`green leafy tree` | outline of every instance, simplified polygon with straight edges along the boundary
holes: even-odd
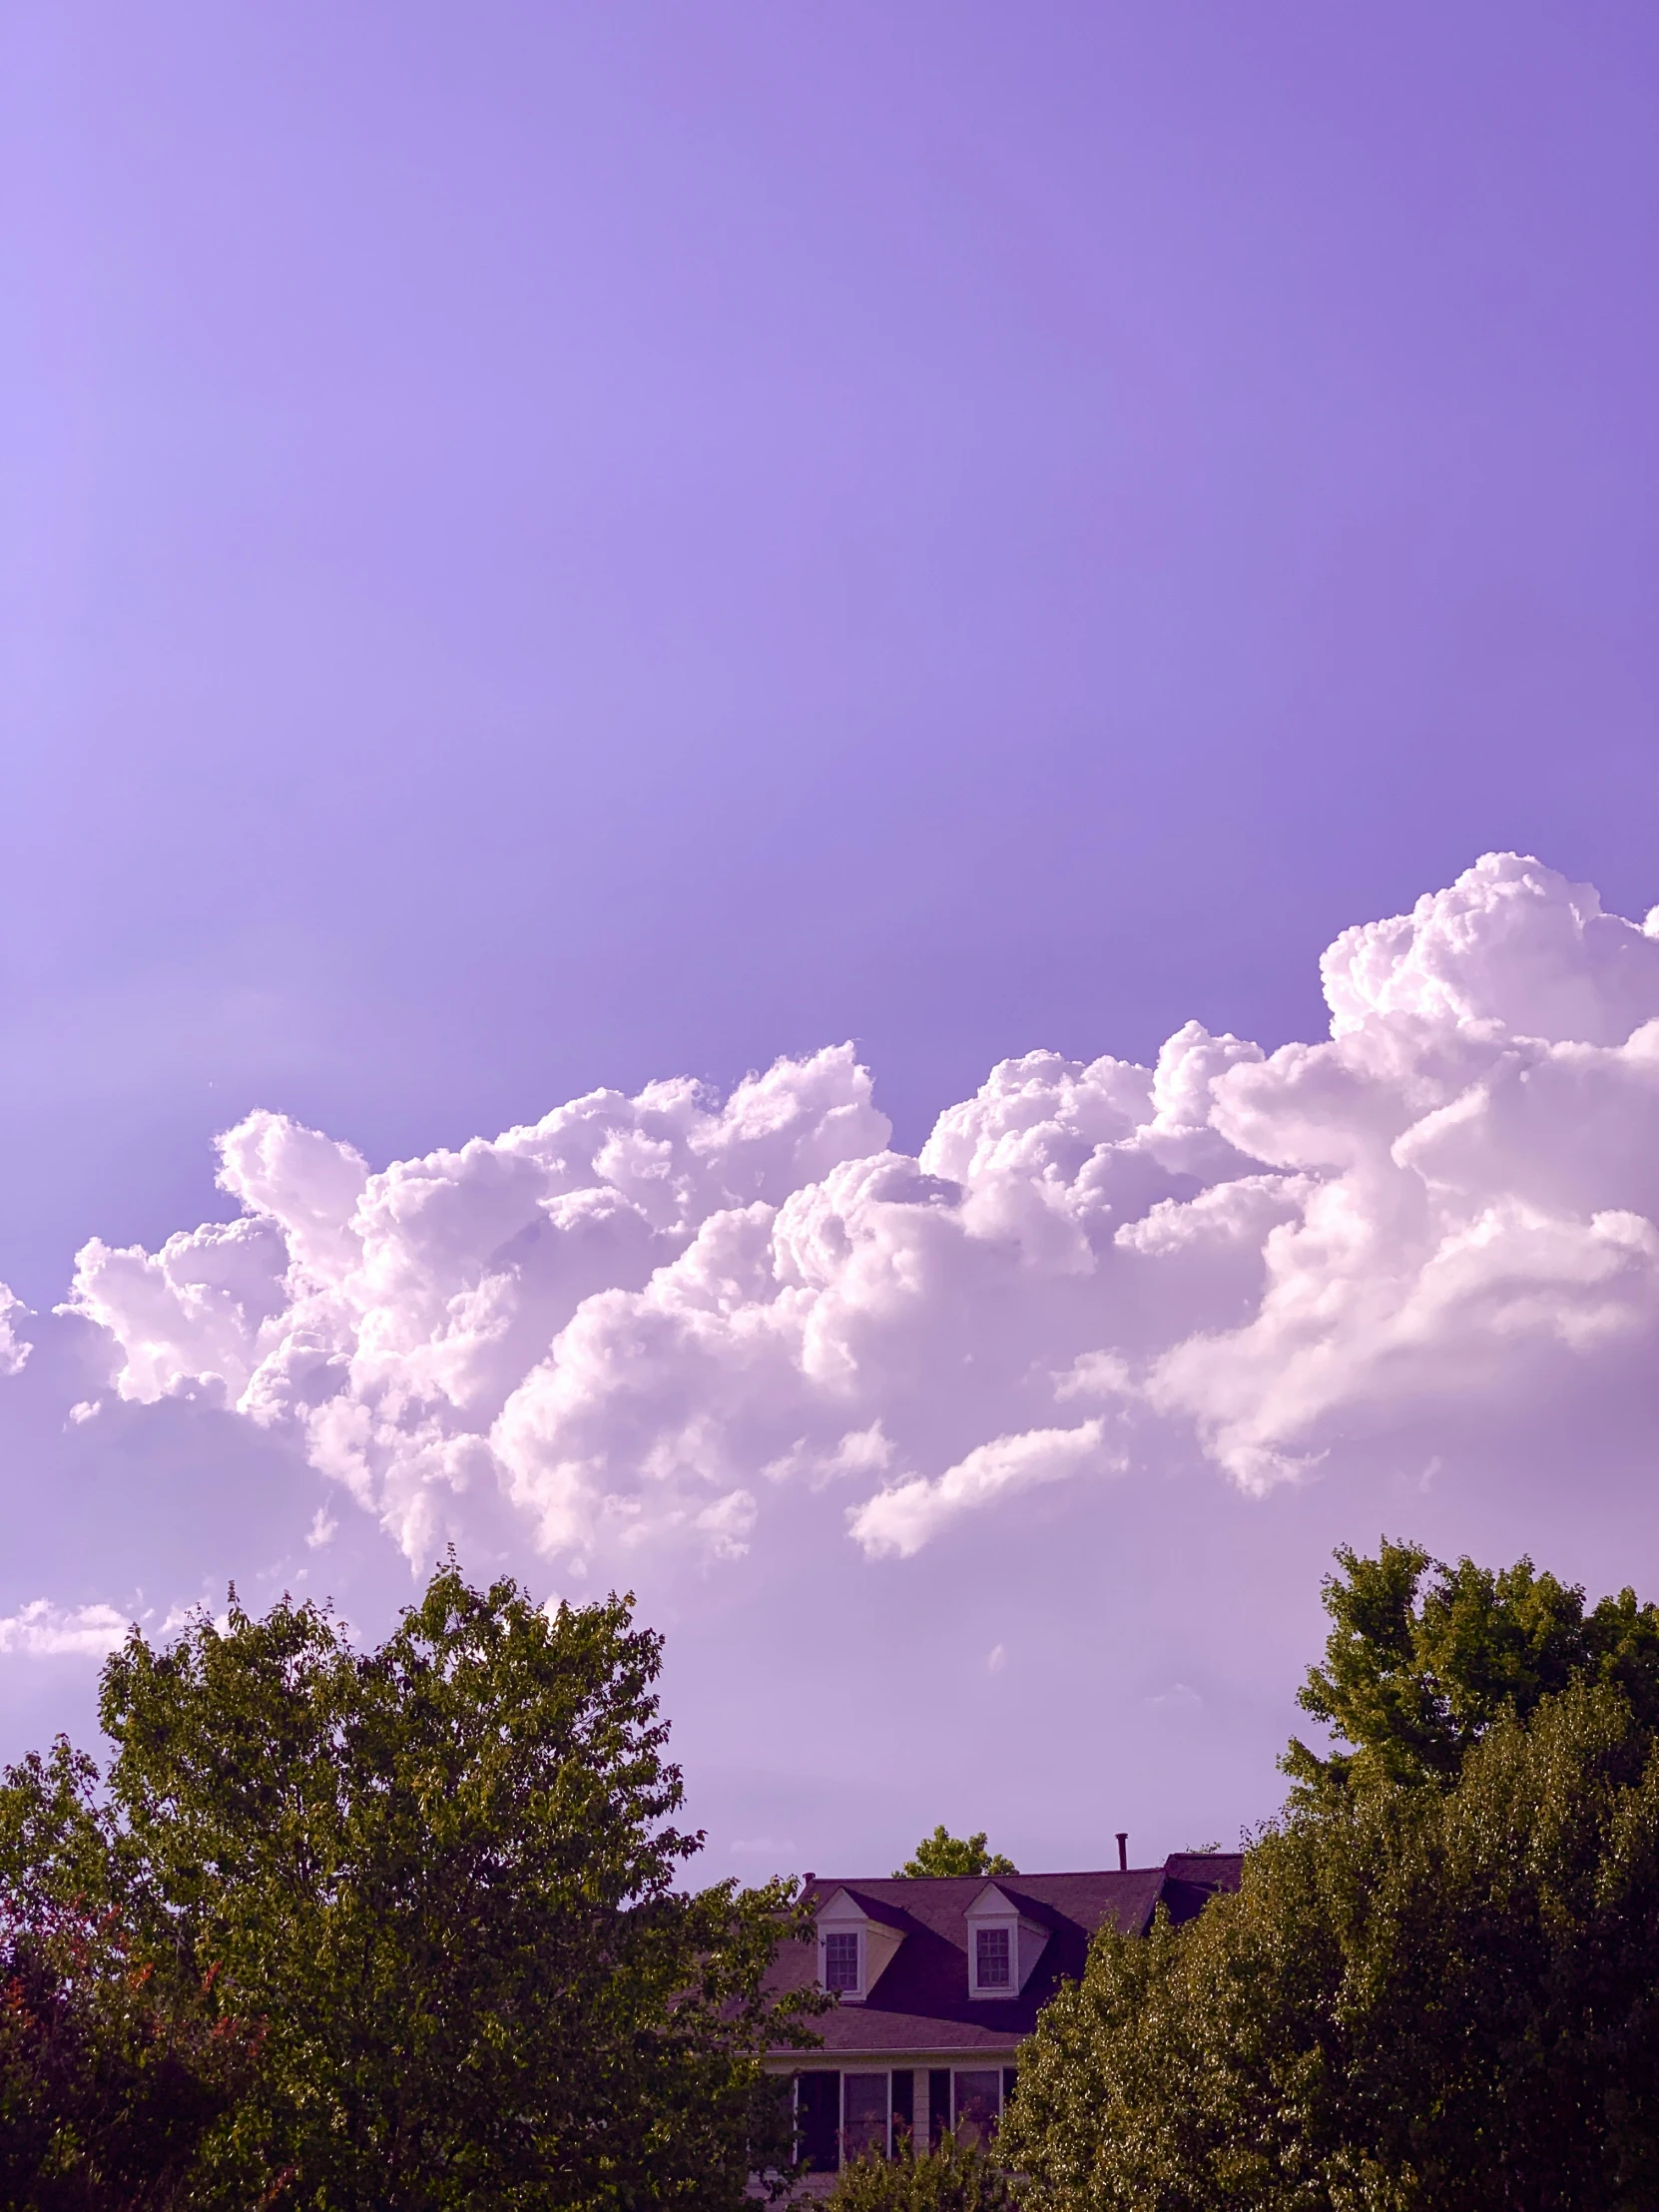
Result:
[[[211,1999],[212,1980],[156,1971],[111,1902],[110,1829],[94,1798],[95,1768],[60,1741],[47,1761],[34,1756],[0,1785],[0,1835],[31,1864],[54,1867],[59,1880],[0,1884],[0,2202],[31,2212],[159,2212],[188,2201],[185,2187],[207,2127],[233,2104],[252,2067],[257,2038]]]
[[[1337,1614],[1345,1663],[1368,1638],[1397,1654],[1396,1682],[1428,1677],[1433,1697],[1368,1700],[1380,1669],[1326,1670],[1356,1758],[1348,1768],[1309,1777],[1286,1816],[1247,1853],[1243,1885],[1178,1932],[1161,1918],[1145,1940],[1102,1932],[1081,1982],[1059,1992],[1022,2049],[1019,2084],[1001,2133],[1002,2152],[1029,2178],[1022,2201],[1050,2212],[1634,2212],[1659,2202],[1659,1755],[1644,1692],[1646,1612],[1621,1598],[1587,1638],[1582,1600],[1524,1566],[1506,1576],[1440,1575],[1421,1604],[1400,1546],[1380,1562],[1342,1561],[1362,1601],[1395,1576],[1382,1624],[1426,1612],[1428,1634],[1388,1644],[1375,1616]],[[1445,1759],[1436,1699],[1461,1729],[1455,1766]]]
[[[986,1832],[980,1832],[966,1839],[952,1837],[941,1823],[931,1835],[922,1839],[915,1848],[914,1856],[895,1872],[895,1878],[958,1877],[1013,1875],[1018,1871],[1009,1858],[988,1852]]]
[[[1339,1549],[1340,1574],[1326,1579],[1323,1598],[1333,1623],[1324,1665],[1311,1668],[1298,1703],[1339,1738],[1339,1747],[1323,1757],[1295,1738],[1281,1763],[1294,1782],[1299,1803],[1338,1789],[1454,1779],[1470,1749],[1505,1712],[1524,1716],[1575,1679],[1603,1680],[1620,1686],[1645,1724],[1659,1727],[1659,1607],[1639,1604],[1629,1588],[1587,1610],[1584,1590],[1537,1571],[1527,1557],[1496,1573],[1464,1558],[1451,1568],[1416,1546],[1383,1540],[1376,1559]]]
[[[673,1825],[684,1795],[653,1693],[661,1640],[633,1626],[625,1600],[545,1613],[509,1580],[475,1591],[450,1564],[379,1649],[359,1655],[326,1609],[284,1601],[255,1620],[234,1601],[225,1626],[200,1615],[170,1647],[154,1650],[136,1630],[106,1667],[100,1717],[115,1747],[101,1805],[66,1809],[46,1767],[11,1773],[0,1876],[22,1893],[55,1898],[101,1886],[157,1979],[204,1987],[217,2016],[257,2039],[257,2060],[232,2103],[204,2127],[191,2179],[192,2205],[357,2208],[539,2207],[738,2206],[752,2165],[783,2167],[785,2119],[758,2063],[765,2047],[806,2033],[764,1994],[765,1972],[780,1938],[801,1931],[787,1885],[680,1893],[674,1880],[702,1842]]]
[[[1000,2164],[978,2146],[961,2143],[947,2130],[934,2149],[917,2153],[907,2138],[902,2140],[891,2159],[872,2149],[842,2166],[829,2202],[840,2212],[1014,2212],[1017,2199]]]

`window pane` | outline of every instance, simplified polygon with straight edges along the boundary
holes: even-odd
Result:
[[[825,2069],[806,2072],[797,2078],[797,2114],[799,2137],[799,2155],[818,2172],[832,2172],[837,2165],[840,2095],[840,2077],[838,2071]]]
[[[1009,1987],[1011,1982],[1010,1959],[1010,1932],[1004,1928],[981,1929],[976,1932],[977,1957],[977,1977],[980,1988]]]
[[[915,2073],[909,2069],[894,2069],[891,2075],[891,2109],[893,2128],[893,2140],[895,2151],[900,2138],[913,2138],[915,2118]]]
[[[928,2073],[927,2139],[930,2147],[936,2148],[942,2131],[950,2126],[950,2099],[951,2077],[948,2069],[931,2069]]]
[[[858,1939],[856,1934],[831,1934],[827,1936],[825,1950],[826,1985],[830,1990],[856,1991],[858,1986]]]
[[[1000,2107],[1000,2070],[974,2070],[954,2072],[955,2130],[958,2140],[966,2144],[982,2144],[994,2130]]]
[[[844,2105],[843,2138],[845,2157],[852,2158],[870,2150],[886,2155],[889,2086],[887,2072],[873,2073],[847,2073],[842,2076]]]

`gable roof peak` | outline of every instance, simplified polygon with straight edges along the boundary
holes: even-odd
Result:
[[[987,1899],[995,1899],[1003,1907],[1011,1911],[1018,1911],[1018,1905],[1003,1886],[999,1878],[987,1877],[966,1908],[967,1914],[972,1915],[982,1907]]]

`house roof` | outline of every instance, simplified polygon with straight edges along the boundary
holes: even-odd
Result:
[[[987,1878],[814,1879],[807,1896],[814,1911],[841,1890],[866,1909],[869,1918],[904,1935],[896,1952],[863,2002],[839,2004],[812,2023],[828,2059],[837,2054],[1002,2049],[1030,2033],[1040,2009],[1063,1979],[1081,1977],[1091,1936],[1108,1921],[1125,1934],[1144,1935],[1160,1902],[1178,1925],[1195,1917],[1212,1895],[1240,1887],[1240,1854],[1174,1854],[1162,1867],[1142,1870],[994,1877],[995,1885],[1027,1918],[1050,1929],[1050,1938],[1024,1990],[1005,1998],[968,1997],[968,1910],[987,1888]],[[773,1986],[781,1992],[817,1982],[816,1946],[783,1944],[773,1971]]]

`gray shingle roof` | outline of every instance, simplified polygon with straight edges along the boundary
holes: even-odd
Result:
[[[1174,1854],[1161,1869],[995,1877],[996,1886],[1030,1919],[1050,1929],[1050,1938],[1025,1990],[1006,1998],[969,1998],[966,1911],[986,1888],[986,1878],[814,1879],[808,1899],[816,1908],[843,1889],[877,1921],[903,1933],[904,1939],[864,2002],[841,2004],[811,2024],[822,2039],[823,2057],[906,2050],[966,2051],[1004,2047],[1031,2032],[1039,2009],[1063,1979],[1081,1977],[1090,1938],[1108,1920],[1125,1934],[1144,1935],[1161,1901],[1177,1924],[1193,1919],[1216,1892],[1237,1890],[1243,1861],[1239,1854]],[[818,1970],[814,1945],[782,1945],[772,1980],[780,1991],[814,1983]]]

